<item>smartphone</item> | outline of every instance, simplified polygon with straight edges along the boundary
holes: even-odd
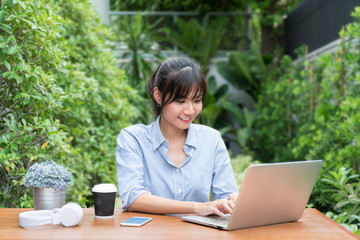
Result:
[[[136,226],[138,227],[143,225],[148,222],[152,220],[152,218],[150,217],[133,217],[131,218],[126,220],[120,223],[121,226]]]

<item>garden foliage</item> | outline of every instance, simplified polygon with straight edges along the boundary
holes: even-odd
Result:
[[[0,102],[0,182],[0,206],[27,207],[32,205],[31,196],[26,188],[22,185],[25,173],[31,164],[49,159],[64,163],[73,175],[75,184],[68,191],[68,201],[76,201],[86,206],[92,203],[90,190],[93,184],[100,182],[116,182],[114,157],[115,153],[116,137],[121,128],[129,124],[132,113],[128,100],[133,91],[125,82],[124,72],[117,67],[109,46],[111,34],[103,25],[88,1],[47,1],[37,0],[31,1],[3,0],[0,4]]]
[[[162,62],[162,57],[160,53],[159,44],[163,39],[160,33],[165,31],[159,29],[158,25],[162,22],[162,18],[158,19],[155,23],[150,24],[145,20],[141,14],[137,13],[136,15],[129,17],[122,17],[112,18],[112,25],[115,32],[117,40],[120,44],[116,48],[117,52],[119,52],[119,58],[123,60],[119,62],[119,66],[124,69],[127,78],[130,85],[136,90],[136,94],[134,94],[131,103],[137,106],[135,109],[137,118],[134,121],[138,123],[140,122],[146,124],[154,120],[154,115],[150,110],[152,107],[148,97],[147,88],[147,81],[160,62]],[[149,56],[151,56],[151,61],[149,60]]]
[[[44,1],[11,1],[2,0],[0,7],[0,144],[0,206],[15,207],[31,207],[29,190],[22,185],[24,175],[32,163],[50,158],[56,161],[65,160],[66,155],[69,151],[67,135],[65,128],[54,116],[54,112],[61,107],[64,95],[63,90],[56,84],[53,72],[55,72],[62,60],[63,54],[57,47],[56,42],[60,36],[59,27],[61,20]]]
[[[356,8],[353,14],[356,20],[339,33],[342,39],[337,51],[333,53],[327,53],[312,61],[307,58],[306,48],[301,51],[299,60],[294,62],[288,57],[284,57],[276,77],[277,81],[267,81],[263,93],[259,99],[258,109],[260,116],[256,126],[257,130],[253,140],[257,147],[258,158],[263,162],[273,161],[277,162],[293,160],[323,159],[324,163],[321,173],[314,190],[311,201],[319,210],[330,210],[346,214],[347,221],[358,225],[359,219],[353,217],[360,213],[358,177],[345,176],[343,167],[351,175],[359,171],[360,140],[359,130],[360,114],[359,110],[360,102],[360,57],[359,52],[360,8]]]
[[[169,27],[167,36],[169,40],[184,51],[192,58],[197,60],[202,68],[203,71],[206,75],[208,71],[208,65],[211,58],[215,55],[222,40],[222,37],[226,28],[227,19],[223,17],[219,17],[212,21],[207,18],[204,20],[202,25],[194,18],[186,22],[182,19],[178,18],[176,22],[178,30],[174,30]]]
[[[91,189],[93,185],[102,182],[116,183],[116,171],[115,160],[116,138],[122,127],[129,126],[133,111],[129,101],[134,93],[125,81],[125,73],[118,67],[109,45],[113,39],[113,34],[101,24],[100,18],[87,0],[59,0],[53,2],[55,11],[63,18],[62,27],[60,31],[62,37],[58,42],[58,47],[64,51],[64,55],[62,65],[55,74],[56,81],[66,94],[64,98],[63,108],[57,111],[57,117],[67,126],[69,134],[73,139],[71,153],[67,158],[67,165],[74,175],[75,184],[67,191],[68,197],[85,206],[92,204],[92,196]]]
[[[233,0],[224,1],[210,0],[195,0],[191,1],[175,0],[151,1],[137,0],[111,0],[111,6],[113,10],[132,11],[137,11],[141,9],[144,11],[182,11],[186,12],[197,11],[201,12],[220,11],[234,11],[242,8],[247,4],[241,1]]]

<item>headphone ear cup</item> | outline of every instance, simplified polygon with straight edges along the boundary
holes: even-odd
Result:
[[[61,208],[60,215],[60,220],[63,226],[64,225],[66,227],[71,227],[75,226],[79,223],[82,218],[83,214],[83,211],[79,204],[75,203],[68,203]]]

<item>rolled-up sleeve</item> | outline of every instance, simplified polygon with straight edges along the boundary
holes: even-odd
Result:
[[[144,172],[144,168],[143,155],[139,143],[134,136],[129,133],[125,128],[120,133],[117,139],[116,159],[117,167],[117,174],[119,193],[123,205],[123,209],[127,209],[139,196],[145,193],[151,193],[144,185],[144,180],[143,176]]]
[[[232,192],[238,192],[238,190],[235,178],[233,171],[228,153],[224,142],[222,139],[220,134],[218,134],[217,138],[217,144],[214,150],[215,150],[214,164],[212,180],[212,192],[214,199],[227,199]]]

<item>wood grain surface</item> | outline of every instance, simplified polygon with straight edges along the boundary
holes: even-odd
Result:
[[[93,208],[83,209],[84,215],[78,226],[69,228],[64,227],[60,225],[47,225],[24,229],[19,226],[19,212],[28,211],[33,209],[5,209],[0,209],[0,239],[64,239],[68,240],[73,239],[150,239],[162,240],[160,239],[172,240],[183,239],[181,240],[200,239],[210,240],[213,239],[249,239],[253,240],[260,239],[276,240],[295,239],[339,239],[343,240],[352,239],[359,239],[358,237],[333,221],[328,218],[315,209],[305,209],[303,216],[299,221],[281,224],[230,231],[225,231],[198,225],[190,223],[184,222],[178,217],[172,216],[158,215],[130,212],[123,212],[119,209],[115,210],[114,218],[108,219],[99,219],[95,217]],[[154,220],[141,227],[126,227],[120,226],[120,222],[134,216],[150,216]]]

